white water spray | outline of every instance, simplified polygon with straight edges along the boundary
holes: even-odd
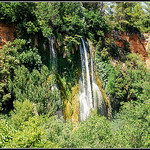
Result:
[[[80,88],[79,91],[80,109],[80,120],[83,121],[87,118],[90,112],[90,109],[94,109],[95,110],[97,109],[98,114],[104,115],[105,107],[104,99],[102,93],[99,88],[97,84],[96,83],[94,69],[93,65],[93,61],[91,49],[90,44],[89,45],[89,50],[91,66],[91,81],[90,78],[90,71],[89,67],[88,54],[87,49],[84,42],[83,38],[81,38],[82,44],[80,44],[80,48],[81,66],[81,70],[82,72],[81,76],[79,80],[79,84]]]
[[[50,65],[52,70],[55,70],[57,67],[57,54],[55,49],[54,48],[54,38],[53,37],[49,37],[49,41],[50,55]]]
[[[82,43],[82,45],[80,45],[80,49],[81,63],[82,67],[81,65],[82,71],[82,77],[80,77],[80,82],[79,80],[80,88],[79,94],[80,106],[80,120],[82,121],[86,119],[90,112],[90,109],[93,108],[92,97],[92,92],[90,80],[90,75],[88,60],[88,56],[87,51],[84,40],[81,37]]]
[[[89,44],[89,49],[91,61],[91,69],[92,83],[91,81],[92,85],[93,99],[94,110],[98,109],[97,110],[97,113],[103,115],[104,115],[104,110],[105,110],[104,106],[105,108],[104,99],[101,91],[96,83],[94,69],[93,65],[93,61],[91,49],[90,42]]]
[[[50,56],[50,62],[51,70],[55,72],[57,69],[57,52],[55,48],[54,50],[54,38],[53,37],[49,37],[49,42]],[[53,85],[51,89],[52,91],[57,90],[58,90],[58,86],[57,83]],[[56,111],[56,115],[59,116],[62,116],[63,112],[62,114],[62,110],[58,111]],[[59,99],[58,104],[59,105],[61,105],[61,99]],[[58,118],[60,117],[56,117]]]

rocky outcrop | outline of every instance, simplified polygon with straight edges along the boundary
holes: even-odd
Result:
[[[149,55],[150,57],[150,32],[146,33],[144,33],[145,41],[145,48]],[[145,63],[146,63],[147,68],[150,69],[150,58],[148,58]]]
[[[144,36],[143,36],[136,34],[127,34],[124,32],[125,33],[121,34],[120,38],[117,38],[116,40],[116,44],[119,48],[123,48],[124,46],[124,44],[125,42],[129,44],[129,48],[131,51],[132,52],[139,54],[143,59],[143,61],[146,61],[148,58],[148,53],[146,49],[147,42]]]
[[[16,32],[15,25],[13,24],[9,24],[9,25],[4,23],[0,21],[0,49],[2,49],[5,44],[9,41],[11,41],[11,43],[14,39],[14,35]]]

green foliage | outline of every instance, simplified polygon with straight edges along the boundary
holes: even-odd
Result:
[[[114,39],[110,37],[111,38],[105,38],[105,40],[104,44],[99,44],[99,42],[96,44],[98,45],[96,45],[101,54],[103,60],[105,61],[106,60],[110,60],[112,58],[117,58],[115,59],[120,58],[120,55],[119,50],[115,43],[114,44]]]
[[[119,65],[115,66],[120,68],[115,68],[117,69],[115,84],[115,92],[116,98],[121,101],[137,100],[139,99],[144,100],[143,98],[147,97],[146,96],[147,95],[148,97],[146,98],[150,98],[146,93],[142,85],[143,85],[144,82],[146,84],[148,81],[149,83],[149,74],[146,69],[147,68],[143,67],[143,63],[140,57],[141,56],[139,56],[135,54],[130,54],[126,56],[128,57],[127,58],[126,65],[123,70],[121,70],[122,66],[122,64],[120,67],[118,66]],[[145,96],[146,97],[142,97],[144,94]]]
[[[17,24],[17,28],[19,33],[19,35],[22,39],[23,36],[24,38],[27,37],[27,34],[34,34],[38,32],[39,30],[38,23],[36,18],[34,9],[36,4],[32,2],[28,3],[22,2],[24,3],[16,2],[1,2],[0,5],[1,9],[0,13],[1,19],[7,22],[8,23],[13,23]]]
[[[60,119],[56,119],[55,117],[51,117],[46,124],[46,133],[48,137],[48,141],[49,140],[55,143],[58,143],[59,147],[63,147],[65,148],[70,146],[71,144],[72,139],[73,135],[73,131],[72,133],[73,127],[73,123],[70,121],[69,120],[65,122],[64,121]]]
[[[114,19],[119,26],[124,29],[126,29],[126,26],[129,25],[133,26],[133,20],[132,22],[133,16],[133,10],[135,6],[136,3],[130,2],[129,3],[125,2],[116,2],[115,8]]]
[[[103,37],[106,32],[108,27],[105,23],[105,21],[98,11],[92,12],[94,11],[89,11],[84,8],[81,3],[73,2],[64,3],[62,2],[55,3],[51,2],[44,2],[42,3],[37,3],[37,7],[38,11],[36,11],[37,17],[42,30],[44,36],[47,37],[54,35],[52,34],[61,33],[66,34],[70,36],[74,36],[75,34],[80,35],[88,35],[89,39],[96,40],[98,36],[102,36]]]
[[[115,73],[115,69],[114,68],[108,59],[108,57],[105,57],[109,55],[107,51],[106,52],[106,56],[103,52],[102,54],[102,50],[100,53],[97,49],[96,54],[96,59],[95,57],[96,62],[96,66],[99,77],[102,79],[104,88],[105,88],[107,83],[109,82],[108,78],[114,78]],[[113,90],[113,87],[112,88]]]
[[[16,129],[20,126],[20,125],[26,121],[28,121],[29,117],[33,116],[33,103],[28,100],[23,101],[25,102],[14,101],[14,108],[12,112],[11,113],[11,118],[12,126],[13,124]]]
[[[74,52],[79,45],[80,43],[80,38],[79,37],[81,36],[75,35],[74,37],[70,36],[66,36],[66,38],[64,40],[65,52],[67,56],[66,55],[68,62],[72,62],[72,59],[74,58],[72,58],[74,55],[71,57],[71,54],[74,53],[76,52]]]
[[[121,69],[122,67],[123,66],[118,64],[115,68],[116,70],[115,79],[115,83],[114,87],[115,91],[115,98],[117,99],[117,103],[119,103],[116,105],[120,104],[120,101],[124,101],[125,100],[125,96],[127,95],[126,85],[127,87],[126,83],[127,84],[126,78],[127,76]]]
[[[17,130],[14,129],[10,123],[3,119],[2,121],[1,119],[1,129],[0,127],[1,132],[1,136],[2,142],[1,140],[0,147],[3,148],[58,148],[58,145],[48,140],[46,133],[45,126],[43,125],[45,121],[45,119],[41,116],[33,116],[35,117],[30,117],[29,116],[28,121],[22,120],[23,121]],[[19,115],[19,112],[15,112]],[[22,116],[21,116],[22,118],[24,117]]]
[[[25,122],[21,125],[19,130],[16,133],[13,138],[11,142],[13,143],[8,143],[5,147],[22,148],[22,147],[31,148],[57,148],[57,145],[47,140],[46,133],[44,130],[44,126],[42,126],[43,122],[43,118],[41,117],[33,117],[28,119],[30,120],[26,122]]]
[[[93,115],[92,115],[86,120],[88,121],[81,122],[79,126],[77,131],[75,131],[75,135],[74,135],[76,139],[76,147],[79,148],[105,148],[105,140],[106,142],[108,138],[110,133],[109,125],[109,121],[104,117],[100,117],[95,114]]]
[[[105,6],[104,2],[87,2],[89,3],[85,2],[82,2],[84,8],[85,8],[89,11],[93,10],[91,11],[95,12],[99,11],[101,16],[102,14],[103,16],[104,11],[103,10],[104,4]]]
[[[108,27],[106,23],[105,25],[105,21],[104,18],[98,13],[100,12],[87,11],[86,9],[85,14],[85,20],[87,29],[86,30],[87,34],[90,39],[91,40],[95,42],[96,40],[97,42],[100,37],[104,37],[104,36],[108,31]]]
[[[57,3],[51,2],[44,2],[40,3],[37,3],[37,9],[36,14],[44,36],[47,37],[48,37],[57,32],[62,33],[62,32],[67,33],[70,35],[82,33],[84,29],[84,25],[82,17],[83,15],[83,13],[81,9],[81,3],[76,3],[72,2],[68,3],[58,2]],[[72,11],[73,10],[75,11]]]
[[[40,114],[46,114],[46,113],[50,115],[54,114],[55,112],[58,108],[58,102],[60,98],[60,94],[58,89],[56,87],[55,89],[56,80],[54,75],[50,74],[48,68],[45,66],[42,67],[40,73],[38,70],[34,69],[30,75],[30,73],[28,69],[24,66],[22,66],[15,70],[15,74],[14,79],[13,81],[10,81],[9,86],[11,92],[15,98],[16,99],[23,102],[24,101],[27,99],[28,99],[33,102],[37,105],[37,112]]]
[[[34,23],[30,21],[26,23],[26,26],[25,26],[28,34],[34,34],[38,32],[39,29],[40,28],[35,25],[38,23]]]
[[[13,79],[14,71],[18,66],[20,63],[18,59],[17,58],[18,52],[17,52],[20,47],[24,42],[23,40],[15,40],[14,43],[9,42],[5,45],[1,51],[0,62],[1,60],[0,71],[0,102],[0,111],[5,111],[6,107],[11,99],[11,95],[8,88],[8,80]],[[5,106],[5,110],[4,108]]]
[[[23,148],[21,147],[31,148],[90,148],[146,148],[150,146],[149,139],[149,130],[150,120],[149,115],[150,105],[149,100],[142,102],[126,102],[119,112],[111,122],[109,121],[103,116],[102,117],[97,115],[96,112],[91,112],[91,114],[86,121],[79,122],[78,124],[74,124],[74,123],[68,120],[64,122],[63,118],[57,120],[55,116],[49,118],[41,116],[37,116],[29,117],[28,120],[22,122],[18,129],[14,129],[13,125],[9,124],[12,123],[5,120],[6,119],[1,119],[0,129],[2,134],[2,142],[0,143],[2,148]],[[16,111],[19,116],[20,110]],[[29,115],[32,112],[28,112]]]
[[[142,18],[142,23],[139,25],[142,25],[138,28],[140,28],[142,32],[148,32],[150,29],[150,14],[146,16],[145,16],[143,20]],[[142,26],[142,27],[141,28],[141,26]]]
[[[24,51],[19,55],[18,59],[19,59],[21,64],[25,65],[25,67],[29,69],[31,71],[34,69],[40,70],[40,69],[42,65],[41,57],[38,53],[38,50],[35,48],[31,49],[29,49],[25,51]]]
[[[15,17],[15,13],[12,6],[11,7],[10,3],[6,3],[2,2],[0,4],[0,9],[1,7],[0,12],[0,17],[1,15],[0,19],[2,19],[6,21],[11,22],[11,21],[14,22],[16,18]]]
[[[15,132],[15,129],[11,126],[9,125],[8,121],[1,116],[0,117],[0,148],[1,148],[5,147],[6,143],[8,143],[12,140],[14,132]]]
[[[148,32],[149,30],[149,3],[147,2],[145,2],[145,6],[142,2],[112,2],[108,3],[110,4],[106,3],[106,8],[107,10],[105,14],[107,15],[105,16],[107,23],[113,28],[115,28],[120,29],[118,30],[125,32],[123,31],[128,31],[129,33],[133,33]]]
[[[116,110],[118,111],[120,106],[120,102],[134,100],[139,100],[143,101],[145,99],[149,99],[149,90],[148,83],[150,80],[149,75],[149,71],[144,67],[144,63],[142,62],[142,58],[136,54],[130,54],[126,49],[124,53],[125,53],[124,58],[121,59],[125,61],[123,62],[125,63],[117,61],[113,59],[112,59],[110,63],[110,59],[116,57],[114,56],[119,57],[119,54],[116,53],[116,55],[111,52],[116,51],[117,51],[113,45],[113,42],[111,46],[107,43],[112,43],[108,40],[106,40],[106,42],[105,47],[101,50],[103,51],[99,51],[100,47],[98,42],[97,46],[98,48],[96,52],[96,63],[97,71],[99,76],[102,80],[103,82],[103,86],[105,89],[111,100],[111,104],[114,112]],[[116,64],[112,66],[111,62]]]
[[[87,121],[81,122],[77,125],[77,126],[70,121],[69,120],[64,123],[63,121],[58,119],[58,120],[54,117],[50,118],[50,119],[46,124],[46,129],[48,137],[49,140],[55,143],[58,143],[59,147],[64,148],[95,148],[102,147],[103,144],[109,135],[110,131],[109,128],[109,124],[108,120],[105,119],[107,118],[96,116],[98,115],[94,114],[92,116],[87,119]]]
[[[73,2],[71,3],[63,3],[63,7],[64,7],[63,9],[65,13],[64,14],[64,18],[63,16],[64,21],[63,21],[65,25],[64,26],[62,29],[66,30],[67,33],[68,31],[69,35],[80,34],[78,35],[84,34],[85,30],[85,24],[83,19],[84,13],[81,7],[83,5],[80,3]]]
[[[42,89],[43,84],[46,82],[49,72],[47,67],[45,66],[42,67],[42,63],[40,55],[38,54],[38,50],[35,48],[31,48],[27,42],[26,44],[26,41],[22,39],[17,39],[13,41],[15,42],[9,42],[3,47],[0,58],[1,60],[0,72],[1,76],[0,78],[1,82],[1,86],[0,90],[1,94],[0,97],[0,101],[1,111],[6,111],[8,107],[10,110],[12,107],[14,98],[16,98],[20,101],[22,101],[29,98],[31,100],[37,103],[41,101],[43,101],[43,103],[49,99],[51,94],[47,97],[47,93],[52,87],[47,88],[48,85],[45,83],[45,90],[47,87],[46,91]],[[34,98],[34,94],[39,92],[37,91],[40,90],[41,96],[41,97]],[[55,98],[58,99],[57,95],[60,95],[54,92],[54,96],[56,94]],[[43,72],[43,76],[41,76],[39,71]],[[37,88],[33,89],[35,88],[33,87],[37,85],[37,83],[39,83]],[[26,65],[21,67],[18,66],[22,64]],[[41,98],[43,94],[45,94],[44,98]],[[28,92],[30,88],[33,91]],[[30,77],[30,72],[32,72],[32,74]],[[55,103],[50,104],[54,106]],[[42,82],[39,82],[40,78]],[[52,80],[56,83],[56,81],[52,79]],[[34,84],[31,84],[33,80]],[[45,106],[47,104],[42,104]],[[48,84],[52,84],[48,81],[49,82]],[[50,106],[49,109],[51,109]]]
[[[119,112],[115,119],[112,123],[112,125],[113,133],[112,131],[113,136],[113,140],[111,140],[112,146],[116,147],[117,148],[121,147],[132,148],[145,148],[150,146],[149,135],[150,130],[149,129],[149,106],[150,108],[149,100],[142,102],[132,102],[124,103],[124,104],[120,113]]]
[[[107,93],[108,93],[113,96],[115,95],[115,87],[114,89],[115,85],[115,72],[113,69],[110,73],[109,71],[108,82],[106,88],[107,89]]]

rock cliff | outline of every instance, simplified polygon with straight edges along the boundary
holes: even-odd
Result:
[[[132,52],[139,54],[143,59],[143,61],[146,61],[148,58],[148,51],[146,47],[147,47],[148,42],[143,34],[141,37],[141,35],[135,34],[126,34],[124,31],[123,35],[122,33],[119,39],[116,39],[116,45],[121,48],[123,48],[124,44],[124,42],[128,43],[129,44],[129,48],[131,51]]]
[[[11,43],[14,39],[14,35],[16,32],[15,25],[14,24],[8,25],[0,21],[0,49],[4,48],[2,47],[7,43],[5,42],[11,41]]]

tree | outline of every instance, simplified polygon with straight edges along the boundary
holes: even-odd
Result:
[[[9,42],[4,46],[1,52],[0,61],[1,61],[0,70],[0,102],[0,111],[4,110],[8,107],[12,106],[11,94],[8,88],[8,82],[9,80],[13,80],[14,75],[14,71],[18,66],[20,63],[20,62],[17,58],[18,53],[18,49],[20,49],[23,44],[24,46],[25,42],[26,41],[22,40],[16,39],[13,43]]]
[[[14,101],[14,108],[12,112],[11,110],[11,118],[12,126],[13,124],[15,128],[18,129],[20,125],[26,121],[28,121],[29,117],[33,116],[34,115],[36,114],[33,114],[33,107],[34,109],[33,103],[26,99],[26,100],[22,102],[16,101]]]
[[[38,50],[37,48],[33,48],[33,49],[31,48],[29,49],[27,49],[23,50],[23,51],[18,57],[19,60],[21,64],[26,65],[24,66],[30,70],[28,71],[32,71],[34,69],[40,70],[40,69],[42,66],[41,56],[38,54]]]
[[[106,23],[105,25],[105,20],[101,15],[100,17],[99,12],[96,12],[85,10],[85,20],[87,28],[86,31],[88,33],[86,33],[89,38],[93,41],[95,42],[96,41],[101,40],[108,31],[108,27]]]
[[[11,120],[7,121],[6,119],[2,118],[0,121],[0,139],[1,137],[0,146],[2,148],[23,148],[21,147],[30,148],[59,148],[57,144],[48,140],[48,137],[46,133],[45,126],[45,122],[48,120],[42,116],[32,116],[32,117],[29,115],[31,110],[32,105],[27,105],[30,103],[26,101],[26,102],[23,103],[23,105],[19,102],[19,106],[23,106],[23,114],[22,111],[21,113],[22,107],[20,109],[17,101],[15,108],[17,108],[17,111],[14,112],[17,113],[13,116],[12,121],[14,118],[15,117],[19,117],[17,121],[16,119],[16,123],[22,119],[22,121],[20,125],[16,127],[14,123],[13,125]],[[24,119],[24,115],[27,116],[28,114],[28,119],[26,118],[27,120]],[[19,114],[20,112],[21,114],[21,115]],[[29,111],[28,109],[29,106]]]
[[[85,7],[87,10],[96,12],[99,11],[99,12],[102,16],[104,12],[103,7],[104,9],[104,2],[82,2],[84,8]]]
[[[55,88],[56,80],[55,75],[49,73],[49,71],[47,67],[45,66],[42,67],[40,73],[39,71],[35,69],[30,73],[28,69],[24,66],[23,65],[20,67],[17,68],[19,69],[15,69],[15,73],[14,80],[9,82],[9,88],[11,92],[15,99],[21,102],[23,102],[27,99],[34,103],[36,107],[38,114],[42,114],[53,115],[60,106],[61,109],[61,104],[58,103],[59,99],[60,101],[60,96],[59,89]]]
[[[44,2],[40,3],[37,3],[37,7],[36,7],[38,11],[36,11],[36,14],[44,36],[47,37],[51,36],[58,33],[66,33],[70,35],[76,34],[78,33],[82,33],[83,30],[84,32],[84,23],[82,17],[83,17],[83,13],[81,7],[81,3],[77,3],[71,2],[67,3],[61,2],[54,3],[56,2]],[[72,11],[73,10],[75,11]]]
[[[114,17],[115,21],[118,23],[121,28],[125,28],[127,24],[130,24],[131,22],[131,20],[133,8],[135,4],[132,2],[116,2]]]
[[[36,18],[34,8],[35,10],[36,3],[30,2],[31,3],[27,3],[23,2],[24,3],[16,2],[1,2],[0,5],[0,19],[1,19],[8,23],[8,24],[13,23],[16,25],[17,30],[19,33],[20,38],[25,38],[30,37],[27,35],[33,35],[39,31],[39,26]]]
[[[146,100],[143,102],[132,102],[134,101],[124,103],[120,111],[116,116],[112,123],[112,134],[113,138],[110,138],[111,147],[115,147],[120,148],[118,147],[131,148],[145,148],[150,146],[149,135],[149,116],[150,100]]]

